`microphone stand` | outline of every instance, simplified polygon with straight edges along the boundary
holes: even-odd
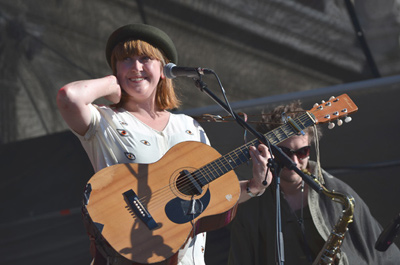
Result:
[[[272,159],[273,163],[269,163],[275,168],[275,176],[277,181],[276,185],[277,211],[277,252],[279,261],[279,265],[284,263],[283,239],[281,228],[281,222],[280,215],[281,217],[280,204],[280,195],[279,184],[280,180],[279,176],[280,170],[281,169],[277,170],[276,162],[278,162],[281,168],[285,167],[296,172],[297,174],[301,176],[305,183],[306,183],[318,193],[322,193],[322,187],[315,182],[312,178],[304,173],[297,167],[296,163],[292,160],[279,148],[275,145],[270,143],[266,137],[258,132],[233,111],[228,105],[217,97],[214,93],[209,90],[207,86],[202,80],[202,76],[204,73],[199,67],[198,72],[199,78],[192,78],[195,82],[196,87],[200,88],[200,91],[206,93],[210,97],[234,118],[237,123],[256,137],[259,141],[267,146],[274,159]],[[216,75],[211,69],[206,69],[212,71]]]
[[[282,168],[282,166],[272,159],[269,159],[267,166],[271,169],[271,172],[275,181],[275,188],[276,210],[275,208],[276,214],[276,246],[275,257],[277,260],[277,264],[284,264],[285,259],[284,250],[284,242],[282,230],[281,212],[280,187],[280,172]]]

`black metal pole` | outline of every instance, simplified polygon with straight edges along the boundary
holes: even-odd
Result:
[[[351,0],[344,0],[351,20],[356,33],[357,38],[361,46],[366,58],[367,62],[374,77],[379,78],[381,77],[380,73],[376,65],[375,61],[373,57],[361,26],[358,20],[358,18]]]

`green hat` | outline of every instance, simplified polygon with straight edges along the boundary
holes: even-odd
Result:
[[[119,28],[112,33],[109,38],[107,42],[106,49],[106,54],[107,62],[111,68],[111,55],[113,50],[115,46],[121,42],[129,40],[142,40],[152,45],[162,51],[164,54],[172,63],[177,64],[178,57],[176,49],[174,44],[170,38],[166,33],[155,27],[149,25],[143,24],[129,24]]]

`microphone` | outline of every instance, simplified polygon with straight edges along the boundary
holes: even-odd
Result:
[[[393,242],[395,238],[398,234],[400,227],[400,212],[392,221],[383,231],[378,238],[378,239],[375,244],[375,249],[379,251],[386,251],[388,248]]]
[[[201,67],[196,68],[192,67],[179,67],[172,63],[168,63],[168,64],[164,66],[163,70],[164,74],[167,78],[172,79],[180,76],[191,77],[197,77],[200,75],[208,74],[212,74],[212,70],[200,68]]]

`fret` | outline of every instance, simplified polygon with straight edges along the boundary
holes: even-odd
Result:
[[[305,126],[304,122],[306,122],[306,120],[304,121],[303,122],[302,117],[302,116],[298,118],[300,119],[296,119],[296,122],[299,126],[300,127],[303,129],[307,128],[309,126]]]
[[[287,139],[287,136],[284,130],[282,129],[284,128],[279,127],[281,128],[277,128],[276,130],[278,133],[278,143],[282,142],[283,140]]]
[[[245,148],[240,148],[238,153],[238,157],[242,163],[241,164],[248,161],[250,159],[249,146],[245,146]]]
[[[288,138],[288,137],[286,133],[283,129],[284,128],[280,128],[278,129],[279,133],[279,142],[277,144],[282,142],[283,141]]]
[[[226,171],[224,171],[222,167],[220,167],[221,162],[220,162],[221,160],[219,159],[213,163],[212,164],[214,170],[217,174],[217,176],[219,176],[224,174],[229,171],[224,170]]]
[[[285,137],[283,140],[284,140],[295,134],[294,129],[290,124],[284,124],[286,125],[282,126],[282,131],[284,131]]]
[[[206,185],[216,179],[218,177],[214,177],[212,173],[213,172],[209,170],[209,165],[207,165],[205,166],[194,172],[193,171],[193,175],[195,175],[200,182],[202,186]]]
[[[219,163],[218,164],[219,166],[225,168],[223,169],[226,173],[227,172],[233,169],[233,168],[229,163],[226,157],[225,156],[221,157],[219,160],[218,158]]]
[[[225,156],[230,158],[227,158],[227,160],[229,164],[232,168],[235,168],[240,165],[240,161],[236,160],[236,158],[232,156],[232,152],[231,152]]]
[[[226,163],[223,161],[225,160],[224,157],[219,158],[221,159],[216,160],[214,164],[218,168],[217,172],[222,172],[222,174],[224,174],[230,171],[231,169],[232,171],[232,168],[228,168],[226,167]]]
[[[275,144],[282,142],[283,138],[282,140],[282,135],[280,131],[279,130],[275,132],[276,137],[276,141]]]
[[[212,180],[210,181],[214,180],[220,176],[213,170],[212,163],[215,163],[213,162],[203,167],[204,171],[203,172]]]
[[[273,144],[276,144],[280,142],[279,139],[278,134],[277,136],[277,132],[278,131],[274,130],[269,132],[266,134],[267,139]]]

